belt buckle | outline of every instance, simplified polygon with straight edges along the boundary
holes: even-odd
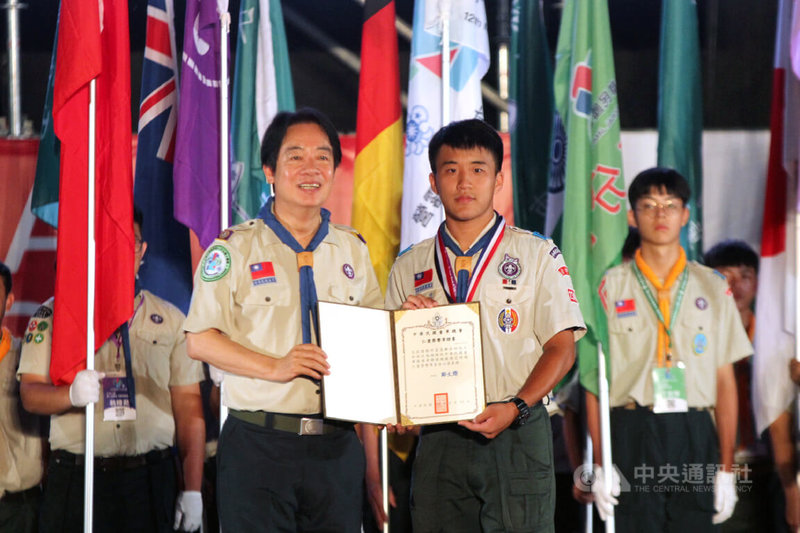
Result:
[[[306,417],[300,419],[300,426],[299,430],[298,435],[302,436],[305,435],[323,435],[323,420],[316,418],[304,418]]]

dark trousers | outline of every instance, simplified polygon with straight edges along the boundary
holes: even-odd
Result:
[[[111,533],[172,532],[176,494],[176,476],[175,465],[171,458],[155,458],[146,465],[134,468],[118,470],[108,470],[96,467],[94,477],[93,531],[99,533]],[[84,466],[59,456],[59,452],[54,452],[49,461],[47,479],[41,511],[39,532],[44,533],[79,533],[83,531],[84,513]]]
[[[411,514],[415,533],[432,532],[550,532],[554,530],[555,489],[550,421],[544,407],[538,404],[532,410],[528,423],[518,428],[509,428],[492,440],[453,424],[424,427],[413,466]]]
[[[14,493],[6,493],[0,501],[0,533],[36,533],[38,526],[38,520],[39,510],[41,503],[41,489],[37,486],[34,488]]]
[[[220,523],[225,532],[324,532],[339,533],[360,532],[361,524],[365,461],[363,449],[354,431],[345,429],[322,435],[300,435],[262,427],[228,416],[221,432],[218,449],[218,488],[217,495]]]
[[[615,508],[616,528],[617,533],[665,532],[694,533],[718,530],[711,522],[714,511],[713,479],[718,460],[718,440],[710,412],[693,410],[686,413],[654,414],[650,409],[638,407],[634,409],[614,408],[611,413],[612,459],[623,477],[619,505]]]

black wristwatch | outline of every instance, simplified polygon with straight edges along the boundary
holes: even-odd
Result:
[[[508,402],[514,403],[518,409],[519,413],[516,419],[512,425],[515,426],[520,426],[524,425],[527,421],[530,414],[530,408],[526,402],[520,398],[516,396],[511,398]]]

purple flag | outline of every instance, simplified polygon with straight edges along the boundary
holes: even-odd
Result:
[[[220,232],[220,95],[221,81],[220,24],[216,0],[187,0],[186,9],[176,147],[174,167],[174,208],[175,218],[196,232],[202,247],[207,247]]]

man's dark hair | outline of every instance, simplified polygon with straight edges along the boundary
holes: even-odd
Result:
[[[641,237],[638,228],[629,226],[627,236],[623,244],[621,255],[622,255],[623,260],[633,260],[636,250],[641,246]]]
[[[133,210],[133,220],[134,224],[138,225],[141,231],[143,231],[143,212],[139,207],[134,205]]]
[[[757,274],[759,267],[759,257],[755,251],[743,240],[723,240],[715,245],[704,254],[704,261],[707,266],[716,269],[723,267],[740,266],[752,267]]]
[[[12,287],[12,277],[11,272],[8,266],[4,263],[0,261],[0,280],[2,278],[5,289],[6,296],[11,293]]]
[[[686,206],[691,195],[690,187],[687,181],[680,173],[673,169],[662,167],[655,167],[640,172],[634,179],[629,188],[629,200],[631,209],[635,209],[637,201],[642,197],[651,193],[654,188],[657,191],[676,196],[680,198],[684,206]]]
[[[316,124],[324,131],[328,138],[333,151],[334,169],[338,167],[342,158],[341,147],[337,131],[330,119],[318,110],[311,108],[303,108],[295,112],[284,111],[277,114],[268,127],[263,137],[261,145],[261,163],[274,172],[276,167],[278,155],[283,141],[289,128],[294,125],[311,123]]]
[[[490,126],[480,119],[468,119],[451,123],[443,127],[434,135],[429,144],[428,151],[429,160],[432,172],[436,174],[436,160],[441,147],[445,145],[457,149],[485,148],[493,155],[496,173],[501,170],[503,158],[503,143],[498,133]]]

